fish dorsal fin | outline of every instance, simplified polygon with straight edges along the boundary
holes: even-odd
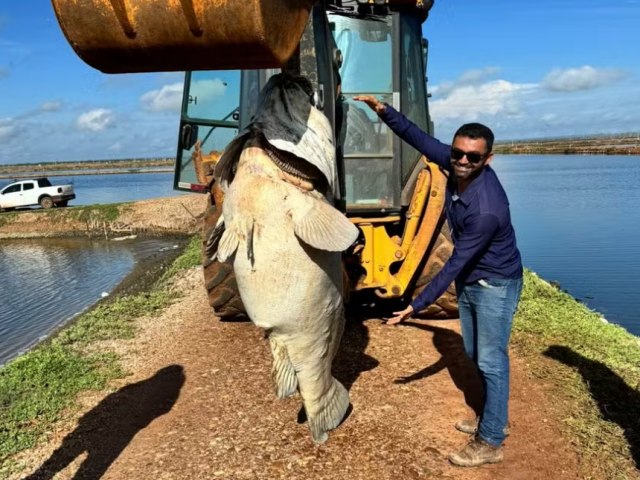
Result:
[[[223,233],[218,246],[217,255],[218,261],[224,262],[234,254],[238,247],[239,243],[239,239],[237,231],[237,228],[232,227],[230,228],[226,228]]]
[[[309,245],[320,250],[333,251],[343,251],[353,244],[358,237],[359,231],[342,213],[325,201],[320,199],[308,199],[308,201],[290,207],[289,214],[292,219],[296,236]]]

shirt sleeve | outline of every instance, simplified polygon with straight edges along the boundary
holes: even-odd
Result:
[[[447,170],[451,170],[450,158],[451,154],[451,146],[443,143],[428,134],[412,122],[404,115],[393,108],[392,106],[385,104],[385,111],[379,115],[381,119],[396,135],[427,157],[428,160],[437,164]]]
[[[465,225],[463,231],[456,240],[452,254],[439,273],[434,276],[432,280],[425,288],[411,303],[414,311],[418,312],[434,302],[446,291],[448,287],[465,268],[482,254],[494,236],[498,226],[498,220],[496,216],[491,214],[483,214],[470,218]]]

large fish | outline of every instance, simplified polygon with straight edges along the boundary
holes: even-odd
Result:
[[[326,442],[329,430],[339,426],[349,406],[349,395],[344,386],[332,376],[331,367],[344,329],[343,281],[341,255],[357,238],[359,230],[329,201],[338,195],[335,153],[332,130],[328,120],[313,104],[310,83],[304,78],[280,74],[271,78],[261,93],[257,111],[248,127],[226,149],[215,168],[215,175],[225,192],[222,217],[210,240],[212,253],[221,261],[232,258],[240,296],[252,321],[267,332],[273,356],[272,376],[278,397],[284,398],[300,391],[313,440],[318,443]]]

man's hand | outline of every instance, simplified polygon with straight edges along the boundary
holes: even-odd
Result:
[[[352,98],[357,101],[361,101],[365,103],[374,111],[379,115],[383,113],[386,109],[386,105],[373,96],[369,95],[357,95]]]
[[[394,325],[404,321],[406,319],[414,312],[413,307],[410,305],[401,311],[393,312],[394,316],[386,320],[386,324],[390,325]]]

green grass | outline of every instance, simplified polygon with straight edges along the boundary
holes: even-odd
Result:
[[[121,203],[112,203],[114,204],[95,205],[79,207],[75,207],[72,211],[72,218],[84,222],[101,221],[112,222],[117,220],[120,216],[122,212],[123,204]]]
[[[20,214],[26,212],[33,213],[37,215],[43,215],[54,221],[69,219],[87,223],[96,222],[112,222],[117,220],[129,207],[123,203],[115,203],[113,204],[81,206],[72,206],[64,208],[57,208],[45,209],[37,208],[7,213],[0,215],[0,226],[15,222]]]
[[[0,216],[0,227],[1,227],[8,224],[14,223],[17,215],[19,215],[15,212],[3,212]]]
[[[530,272],[526,272],[523,294],[514,325],[513,344],[517,352],[529,358],[533,375],[552,382],[555,400],[564,406],[566,433],[576,445],[585,478],[627,479],[639,477],[633,462],[640,460],[640,339],[620,327],[603,322],[600,315]]]
[[[16,452],[33,446],[39,437],[58,416],[61,410],[68,406],[77,393],[84,390],[104,388],[109,380],[122,374],[112,355],[106,354],[83,356],[70,348],[55,343],[44,348],[38,348],[20,357],[0,371],[0,440],[0,461]]]
[[[44,440],[46,431],[58,420],[65,409],[73,407],[78,392],[106,388],[110,380],[124,376],[116,355],[109,352],[91,354],[91,344],[96,341],[109,339],[130,338],[135,335],[135,319],[144,315],[150,315],[169,305],[177,294],[168,292],[167,284],[171,277],[182,270],[199,265],[200,238],[194,238],[165,274],[149,291],[138,295],[126,296],[98,306],[79,318],[55,337],[0,368],[0,478],[11,470],[12,456],[18,452],[31,447]]]
[[[160,280],[160,282],[165,282],[174,276],[179,271],[201,265],[202,260],[202,239],[197,235],[192,237],[183,254],[175,260],[163,275]]]

